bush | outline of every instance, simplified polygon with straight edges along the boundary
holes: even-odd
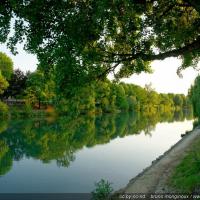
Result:
[[[111,187],[111,183],[109,183],[109,182],[102,179],[102,180],[97,183],[95,183],[96,188],[92,193],[92,199],[95,200],[106,200],[110,199],[110,196],[113,191],[113,188]]]
[[[4,103],[0,101],[0,117],[7,117],[9,112],[8,111],[8,106]]]

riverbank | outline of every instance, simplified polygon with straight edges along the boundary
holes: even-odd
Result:
[[[152,165],[143,170],[143,171],[134,178],[130,180],[127,186],[118,191],[118,192],[123,193],[166,193],[175,192],[175,190],[174,189],[169,187],[167,183],[175,168],[182,160],[190,149],[192,145],[197,138],[200,138],[200,130],[199,128],[195,128],[194,130],[183,136],[183,138],[173,146],[166,152],[161,156],[154,161],[153,160]]]

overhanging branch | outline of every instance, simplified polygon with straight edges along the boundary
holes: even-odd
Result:
[[[187,53],[194,52],[192,51],[200,50],[200,37],[192,43],[180,48],[169,51],[162,53],[152,55],[142,54],[143,53],[139,54],[133,55],[132,59],[140,58],[146,61],[161,60],[162,60],[168,57],[177,57],[181,55],[183,55]]]
[[[162,60],[169,57],[177,57],[181,55],[182,55],[198,50],[200,50],[200,37],[198,37],[194,42],[187,45],[183,47],[169,51],[157,54],[146,54],[142,52],[134,54],[120,54],[116,53],[116,54],[112,52],[112,55],[110,60],[104,60],[104,62],[108,63],[117,62],[117,63],[134,60],[139,58],[145,61]],[[112,60],[112,56],[116,56],[116,59],[114,60]]]

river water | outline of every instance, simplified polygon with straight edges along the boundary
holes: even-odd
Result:
[[[191,130],[193,121],[191,115],[181,112],[177,112],[172,114],[148,116],[142,116],[134,113],[108,114],[96,117],[92,116],[82,116],[77,118],[71,117],[62,117],[56,120],[51,118],[43,119],[0,121],[0,193],[72,193],[91,192],[94,188],[94,183],[104,179],[112,183],[112,187],[116,190],[125,186],[128,181],[150,165],[152,161],[162,154],[178,141],[186,130]]]

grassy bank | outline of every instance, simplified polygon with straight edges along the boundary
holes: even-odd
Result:
[[[198,138],[191,147],[187,154],[177,167],[175,169],[169,181],[169,185],[177,191],[180,192],[192,193],[193,192],[200,192],[200,138]]]

